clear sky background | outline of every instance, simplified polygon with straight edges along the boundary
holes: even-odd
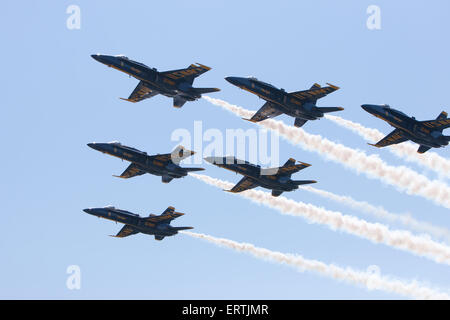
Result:
[[[159,177],[147,175],[128,180],[114,179],[111,174],[120,174],[129,164],[90,149],[85,143],[117,140],[153,154],[170,152],[177,144],[169,139],[173,131],[180,128],[192,130],[194,121],[202,120],[204,129],[259,128],[203,100],[188,103],[181,109],[173,109],[171,99],[159,96],[134,105],[117,98],[129,96],[138,81],[98,63],[89,56],[94,53],[122,54],[160,70],[179,69],[197,61],[213,68],[194,82],[195,86],[218,87],[223,91],[209,95],[256,111],[264,102],[256,97],[225,82],[225,76],[254,76],[290,91],[305,90],[315,82],[336,84],[342,88],[318,102],[322,106],[341,106],[346,109],[338,115],[388,133],[392,130],[387,124],[360,109],[362,103],[388,104],[422,120],[434,119],[442,110],[450,111],[448,90],[450,69],[448,35],[450,28],[448,1],[328,1],[4,1],[0,13],[2,75],[0,79],[1,95],[2,178],[0,183],[2,228],[0,235],[0,298],[83,298],[170,299],[174,298],[229,299],[395,299],[399,296],[357,287],[311,273],[300,273],[289,267],[267,262],[182,235],[167,238],[160,242],[141,234],[123,239],[110,238],[123,226],[85,214],[82,208],[111,205],[144,215],[161,213],[170,204],[186,214],[172,224],[194,226],[194,231],[251,243],[261,247],[364,270],[371,265],[378,265],[383,274],[424,281],[445,288],[450,288],[450,268],[427,259],[291,217],[207,185],[191,177],[162,184]],[[394,188],[292,145],[280,138],[280,159],[294,158],[312,164],[310,168],[294,175],[294,179],[316,179],[318,188],[364,200],[398,213],[411,213],[415,218],[450,228],[450,211],[422,198],[399,192]],[[432,178],[439,178],[435,173],[396,158],[388,151],[372,148],[358,136],[323,119],[307,123],[304,130],[370,153],[377,153],[391,165],[405,164]],[[285,194],[290,198],[375,221],[370,217],[302,190]],[[67,290],[66,267],[77,264],[81,269],[81,290]],[[366,9],[371,3],[381,7],[381,30],[368,30]],[[73,3],[81,8],[81,30],[68,30],[66,8]],[[234,182],[241,177],[204,163],[205,174]],[[436,150],[443,157],[450,157],[448,148]],[[293,123],[292,117],[280,116],[288,125]]]

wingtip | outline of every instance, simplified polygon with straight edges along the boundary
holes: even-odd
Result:
[[[255,123],[257,122],[251,119],[243,118],[241,119],[254,123]]]
[[[133,103],[135,103],[135,101],[125,98],[119,97],[119,99]]]
[[[196,61],[197,66],[198,66],[205,69],[209,71],[209,70],[213,69],[212,68],[197,62]]]
[[[379,148],[379,146],[375,145],[377,144],[367,143],[368,145],[373,146]]]
[[[340,89],[341,88],[337,86],[329,83],[326,83],[327,85],[336,90]]]
[[[298,161],[298,163],[303,165],[307,167],[312,166],[312,164],[307,163],[300,161]]]

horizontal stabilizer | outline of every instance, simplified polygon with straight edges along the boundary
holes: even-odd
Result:
[[[201,171],[206,170],[203,168],[182,168],[188,172]]]
[[[296,185],[301,185],[310,184],[317,183],[317,181],[313,180],[293,180],[292,183],[294,183]]]
[[[344,108],[340,107],[317,107],[318,111],[323,112],[321,113],[326,113],[340,111],[344,110]]]
[[[194,229],[193,227],[173,227],[171,228],[177,231],[185,230]]]
[[[216,92],[220,91],[220,89],[216,88],[193,88],[196,93],[203,94],[207,93]]]

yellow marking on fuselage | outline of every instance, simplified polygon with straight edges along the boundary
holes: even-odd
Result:
[[[153,164],[157,165],[158,166],[162,167],[165,165],[163,163],[155,160],[153,160]]]
[[[167,83],[171,85],[175,85],[175,82],[172,81],[166,78],[165,79],[164,77],[163,82]]]

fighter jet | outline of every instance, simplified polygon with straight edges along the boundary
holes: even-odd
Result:
[[[376,105],[364,104],[361,107],[368,112],[377,117],[387,122],[396,129],[393,131],[384,138],[375,144],[369,144],[379,148],[399,143],[410,140],[420,145],[417,152],[423,154],[431,148],[438,148],[448,145],[450,140],[450,136],[443,135],[442,131],[450,126],[450,120],[446,112],[442,111],[436,119],[437,120],[421,121],[416,120],[415,117],[410,117],[398,110],[392,108],[388,105]]]
[[[202,168],[184,168],[179,166],[180,161],[196,153],[186,149],[182,146],[178,146],[172,153],[152,155],[150,157],[147,153],[134,148],[123,145],[120,142],[115,141],[107,143],[90,143],[87,145],[95,150],[132,162],[120,176],[114,176],[121,178],[130,178],[148,173],[162,177],[162,183],[168,183],[175,178],[181,178],[187,175],[188,172],[205,170]]]
[[[245,176],[230,190],[224,190],[229,192],[236,193],[251,189],[260,186],[272,190],[272,196],[276,197],[280,195],[285,191],[292,191],[298,188],[299,185],[315,183],[318,181],[312,180],[291,180],[291,176],[292,174],[310,166],[310,164],[300,162],[296,165],[296,160],[291,158],[281,167],[273,168],[267,168],[263,169],[259,165],[255,165],[243,160],[236,159],[235,157],[207,157],[205,160],[215,165],[235,172]]]
[[[287,93],[284,89],[279,89],[270,84],[259,80],[253,77],[246,78],[240,77],[227,77],[226,80],[232,84],[238,87],[255,94],[267,102],[253,115],[251,119],[245,119],[253,122],[257,122],[272,118],[284,113],[295,118],[294,126],[299,127],[303,126],[308,120],[315,120],[324,116],[325,113],[340,111],[344,109],[340,107],[320,107],[316,106],[317,100],[340,88],[331,84],[327,87],[322,87],[316,83],[308,90]]]
[[[158,94],[173,98],[173,107],[180,108],[188,101],[194,101],[200,98],[202,94],[219,91],[221,90],[217,88],[194,88],[192,85],[195,78],[211,69],[211,68],[201,64],[191,64],[188,68],[159,72],[155,68],[151,68],[142,63],[134,61],[122,55],[113,56],[109,55],[95,54],[90,56],[99,62],[123,72],[141,81],[128,98],[120,98],[124,100],[135,103],[154,96]]]
[[[84,209],[83,211],[89,214],[102,218],[125,224],[125,226],[120,230],[118,234],[111,237],[117,237],[121,238],[142,232],[143,234],[154,235],[155,240],[161,240],[168,236],[172,236],[176,234],[181,230],[193,229],[193,227],[174,227],[169,224],[174,219],[184,215],[184,213],[176,212],[174,207],[170,206],[160,215],[151,214],[147,217],[141,217],[137,214],[132,213],[124,210],[118,209],[113,206],[108,206],[101,208],[92,208]]]

